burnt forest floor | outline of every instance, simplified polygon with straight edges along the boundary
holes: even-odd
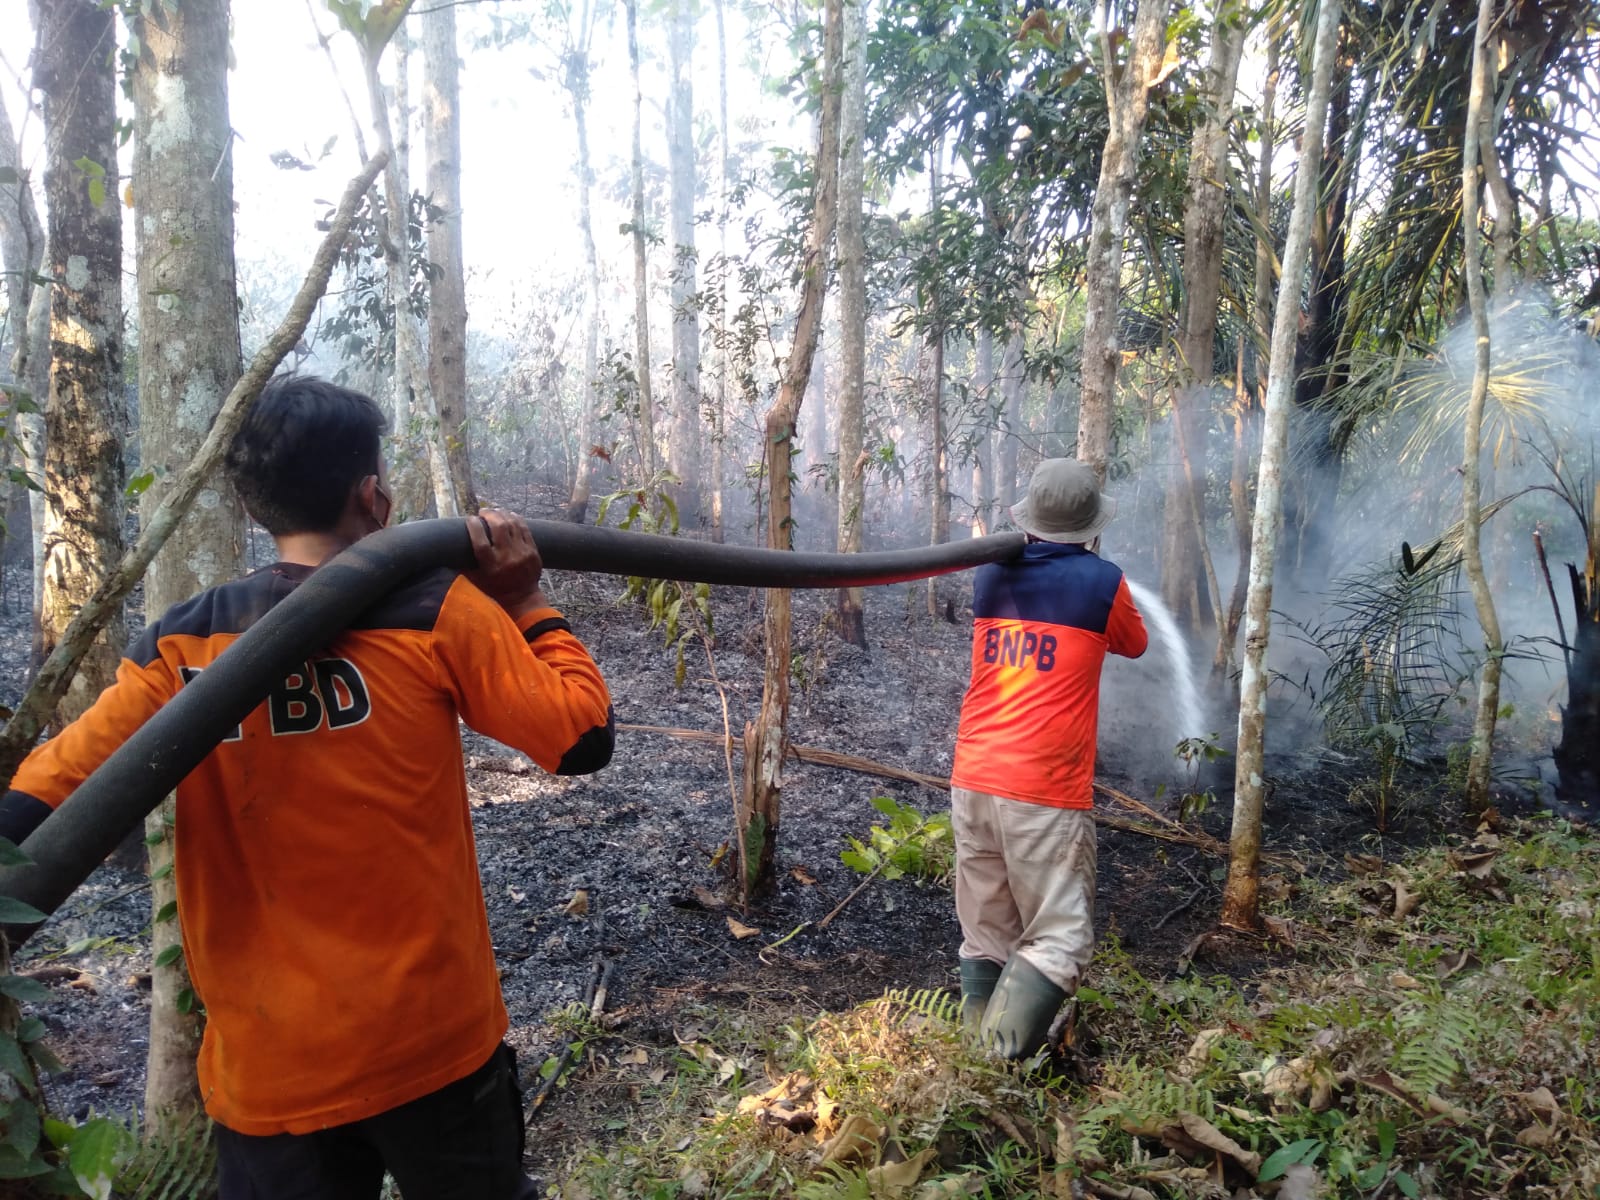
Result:
[[[593,777],[550,778],[514,752],[469,732],[463,737],[482,875],[515,1045],[530,1093],[574,1029],[564,1007],[584,1000],[599,960],[610,964],[603,1026],[636,1046],[672,1046],[689,1016],[708,1007],[805,1014],[846,1009],[890,990],[953,987],[959,935],[949,889],[905,880],[873,882],[823,930],[816,924],[862,882],[839,852],[881,818],[869,802],[882,794],[934,813],[947,799],[932,789],[798,761],[786,771],[776,893],[746,914],[720,907],[729,880],[722,860],[732,821],[727,764],[720,745],[654,733],[622,732],[611,766]],[[950,586],[958,622],[927,617],[924,584],[875,589],[865,608],[869,653],[840,642],[826,613],[832,594],[796,593],[791,741],[938,776],[946,776],[967,672],[970,584],[960,575]],[[103,866],[20,955],[15,969],[46,981],[52,999],[33,1007],[66,1071],[47,1083],[47,1101],[63,1117],[131,1113],[142,1104],[149,1003],[149,895],[141,873],[113,863]],[[1212,850],[1111,827],[1101,829],[1097,925],[1150,977],[1170,976],[1190,959],[1249,988],[1252,976],[1285,951],[1264,942],[1213,937],[1225,862]],[[1362,764],[1309,752],[1275,755],[1266,849],[1293,864],[1268,867],[1275,875],[1342,873],[1347,852],[1395,858],[1461,825],[1438,763],[1419,772],[1427,790],[1387,837],[1374,836],[1372,810],[1350,798]],[[686,646],[686,679],[675,685],[678,656],[613,578],[552,573],[548,586],[609,679],[619,723],[722,733],[722,706],[700,642]],[[579,1069],[530,1127],[531,1170],[550,1182],[633,1101]],[[735,738],[760,705],[762,632],[759,595],[728,591],[716,593],[715,673],[727,696]],[[1152,732],[1138,705],[1161,709],[1160,694],[1109,707],[1102,731],[1101,779],[1174,816],[1185,780],[1176,765],[1160,797],[1146,765]],[[11,566],[2,583],[0,658],[11,681],[26,678],[25,572]],[[1226,840],[1231,769],[1225,762],[1207,782],[1219,794],[1188,827]],[[760,932],[735,938],[729,915]]]

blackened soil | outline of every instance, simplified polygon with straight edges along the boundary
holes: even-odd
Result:
[[[907,881],[874,881],[822,928],[818,927],[862,881],[839,861],[845,839],[880,819],[868,802],[883,794],[930,812],[947,804],[942,792],[795,761],[786,774],[777,893],[746,914],[718,906],[728,881],[721,860],[733,819],[727,765],[720,745],[651,733],[623,732],[612,766],[592,778],[547,777],[514,752],[468,732],[464,739],[482,875],[515,1046],[534,1087],[539,1065],[561,1050],[567,1034],[552,1016],[587,995],[599,961],[608,962],[606,1023],[635,1045],[669,1045],[688,1010],[701,1005],[758,1006],[802,1013],[847,1007],[891,988],[952,986],[959,937],[949,890]],[[803,746],[835,750],[942,777],[947,773],[967,668],[970,586],[951,585],[962,624],[927,617],[924,585],[879,589],[868,595],[869,654],[839,642],[826,613],[832,595],[796,594],[791,739]],[[50,1101],[61,1113],[130,1112],[141,1105],[148,1019],[148,899],[141,876],[108,863],[27,946],[17,969],[45,975],[52,999],[35,1007],[66,1070],[48,1085]],[[678,654],[609,578],[563,575],[548,583],[611,682],[619,722],[722,733],[724,693],[736,739],[761,699],[761,598],[732,591],[717,596],[714,673],[698,640],[685,646],[686,681],[675,686]],[[1150,973],[1164,975],[1192,954],[1199,969],[1245,976],[1286,950],[1266,943],[1199,939],[1215,923],[1224,861],[1201,849],[1106,827],[1101,833],[1099,919]],[[1268,848],[1317,871],[1331,870],[1374,822],[1349,793],[1360,764],[1288,759],[1269,808]],[[1111,705],[1102,732],[1102,777],[1169,811],[1186,781],[1175,767],[1165,801],[1155,800],[1148,769],[1150,730]],[[548,1104],[531,1139],[537,1169],[551,1170],[595,1129],[596,1107],[628,1098],[575,1088]],[[9,579],[1,655],[10,666],[26,625],[16,579]],[[1224,790],[1198,823],[1225,840],[1228,800]],[[1411,812],[1401,826],[1405,840],[1429,837],[1436,820]],[[758,932],[736,938],[729,916]]]

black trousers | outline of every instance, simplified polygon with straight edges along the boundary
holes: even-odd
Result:
[[[520,1167],[525,1129],[513,1050],[503,1043],[480,1069],[436,1091],[373,1117],[309,1134],[244,1135],[217,1125],[220,1200],[377,1200],[385,1171],[394,1177],[404,1200],[530,1200],[539,1194]]]

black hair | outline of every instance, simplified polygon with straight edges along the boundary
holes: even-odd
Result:
[[[380,441],[388,426],[386,415],[369,396],[314,377],[282,373],[268,382],[251,408],[227,453],[224,469],[250,514],[272,535],[331,531],[339,522],[352,489],[365,477],[379,472]]]

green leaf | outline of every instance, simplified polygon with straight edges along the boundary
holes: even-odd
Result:
[[[36,1178],[50,1173],[53,1167],[35,1154],[21,1154],[12,1147],[0,1145],[0,1179],[19,1179]]]
[[[53,1117],[47,1116],[43,1119],[42,1128],[44,1136],[55,1149],[63,1149],[69,1146],[79,1129],[77,1125]]]
[[[169,966],[180,959],[183,953],[182,945],[175,943],[168,946],[159,953],[153,961],[153,965],[158,968]]]
[[[68,1152],[70,1169],[78,1183],[93,1200],[111,1200],[113,1182],[122,1168],[133,1157],[135,1142],[132,1133],[120,1123],[108,1118],[95,1118],[85,1123],[73,1138]]]
[[[192,988],[186,987],[180,990],[176,998],[175,1005],[179,1012],[186,1015],[191,1013],[195,1010],[197,1003],[197,998]]]
[[[143,494],[153,483],[156,477],[155,470],[147,468],[131,478],[125,488],[125,495],[129,498],[135,498]]]
[[[1357,1186],[1364,1190],[1375,1188],[1384,1178],[1387,1172],[1387,1164],[1383,1160],[1371,1164],[1359,1172],[1356,1177]]]
[[[168,878],[173,873],[174,863],[169,861],[158,868],[150,874],[149,878],[153,882]]]
[[[0,896],[0,923],[11,924],[30,924],[44,921],[48,916],[32,906],[8,896]]]
[[[892,818],[901,812],[901,807],[893,798],[885,796],[878,796],[870,800],[871,805],[880,812]]]
[[[166,834],[163,828],[144,834],[144,843],[147,847],[151,847],[162,844],[166,839]]]
[[[169,900],[163,904],[156,914],[154,919],[155,923],[162,923],[170,921],[177,916],[177,900]]]
[[[13,1149],[23,1156],[32,1156],[39,1145],[41,1134],[41,1115],[37,1106],[24,1096],[12,1102],[3,1122],[5,1145]]]
[[[28,856],[14,843],[8,839],[0,837],[0,866],[8,867],[29,865],[34,861]]]
[[[1408,1173],[1404,1171],[1399,1171],[1394,1176],[1392,1181],[1397,1189],[1410,1200],[1419,1200],[1421,1193],[1420,1187],[1416,1180]]]
[[[1386,1162],[1393,1158],[1396,1142],[1397,1131],[1394,1123],[1390,1121],[1379,1121],[1377,1127],[1380,1159]]]
[[[16,975],[0,975],[0,992],[19,1002],[28,1003],[39,1003],[48,1001],[51,997],[50,991],[36,980]]]
[[[16,1035],[19,1041],[25,1044],[37,1041],[45,1035],[47,1029],[41,1019],[34,1017],[26,1017],[19,1023]]]
[[[43,486],[25,470],[19,467],[12,467],[7,469],[6,474],[10,482],[23,486],[33,491],[43,492]]]
[[[1263,1162],[1258,1178],[1258,1182],[1269,1182],[1284,1175],[1290,1165],[1312,1162],[1322,1149],[1321,1140],[1314,1138],[1306,1138],[1291,1143],[1278,1149]]]
[[[0,1071],[18,1082],[31,1094],[36,1093],[37,1089],[33,1072],[18,1040],[10,1034],[0,1034]]]
[[[62,1073],[64,1066],[49,1047],[42,1042],[31,1043],[28,1051],[39,1071],[47,1075],[53,1076]]]

